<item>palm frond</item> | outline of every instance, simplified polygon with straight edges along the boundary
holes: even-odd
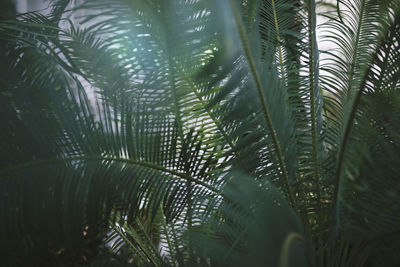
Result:
[[[306,266],[307,264],[302,227],[300,221],[283,197],[269,182],[258,183],[243,174],[234,172],[227,175],[231,178],[223,191],[230,201],[224,202],[210,219],[205,226],[192,232],[195,243],[194,253],[201,260],[190,262],[189,266],[243,266],[247,264],[254,266]],[[291,258],[294,262],[285,262]]]
[[[210,172],[218,165],[209,146],[203,144],[204,134],[183,127],[179,112],[169,100],[174,97],[173,91],[178,84],[171,80],[169,71],[150,84],[140,86],[139,82],[133,83],[127,71],[115,61],[116,56],[107,42],[102,42],[89,32],[76,29],[71,25],[69,30],[58,29],[56,25],[45,28],[34,26],[28,21],[9,27],[7,23],[3,28],[7,35],[18,39],[18,46],[10,53],[11,69],[21,70],[11,76],[15,78],[2,95],[2,116],[8,119],[2,120],[4,142],[2,153],[2,195],[7,196],[2,210],[8,213],[9,220],[3,228],[11,236],[5,240],[36,240],[28,248],[36,242],[40,243],[41,229],[47,229],[46,225],[56,225],[60,217],[54,216],[61,207],[67,212],[65,220],[71,223],[56,231],[59,235],[52,247],[67,245],[62,237],[71,233],[75,228],[79,232],[88,225],[90,229],[103,229],[114,208],[121,211],[120,217],[131,221],[143,205],[152,211],[163,202],[166,214],[171,220],[179,215],[193,195],[206,195],[219,192],[218,188],[205,182],[215,175]],[[30,204],[20,212],[24,204],[30,202],[31,196],[18,192],[38,179],[44,179],[31,189],[32,197],[48,194],[39,202]],[[84,83],[92,85],[98,92],[92,92],[98,100],[89,100]],[[31,14],[29,19],[38,20],[47,25],[53,24],[42,16]],[[29,226],[39,210],[44,212],[35,226]],[[139,87],[134,96],[129,93],[132,84]],[[97,58],[99,65],[87,64],[95,59],[93,55],[101,55]],[[17,36],[25,30],[27,36]],[[148,74],[153,76],[159,67]],[[100,196],[94,192],[103,192]],[[32,62],[36,65],[27,67]],[[20,226],[24,231],[17,231]]]
[[[34,12],[19,15],[15,21],[0,21],[1,51],[0,88],[0,215],[1,248],[7,265],[45,264],[46,259],[55,264],[65,259],[74,259],[79,264],[130,264],[138,266],[299,266],[383,266],[396,261],[399,205],[398,157],[399,127],[400,1],[337,1],[336,8],[325,12],[327,41],[336,46],[336,50],[322,51],[329,57],[320,67],[316,32],[317,20],[316,0],[280,0],[199,0],[83,1],[55,0],[47,16]]]

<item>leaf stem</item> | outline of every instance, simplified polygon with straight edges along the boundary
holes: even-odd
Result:
[[[131,242],[126,236],[126,233],[125,233],[111,221],[110,220],[110,225],[113,230],[117,232],[122,239],[129,245],[129,247],[140,254],[140,252],[137,247],[137,245],[140,249],[145,255],[150,262],[155,266],[160,266],[160,265],[156,260],[146,248],[146,247],[143,243],[142,245],[142,240],[135,234],[134,236],[131,230],[131,237],[136,241],[136,245]]]
[[[192,177],[186,173],[179,172],[156,164],[144,161],[140,161],[129,159],[112,157],[100,156],[94,155],[96,156],[76,156],[65,158],[54,158],[48,159],[36,160],[22,164],[16,165],[11,168],[4,170],[0,171],[0,174],[11,172],[31,167],[54,163],[60,163],[68,161],[98,161],[102,162],[105,161],[110,161],[119,162],[132,165],[136,165],[168,173],[186,180],[205,187],[213,192],[218,195],[223,195],[221,191],[214,187],[204,182]]]
[[[275,148],[279,163],[280,168],[284,181],[285,186],[288,194],[289,200],[293,208],[297,211],[296,203],[293,194],[292,190],[289,183],[289,179],[288,175],[282,154],[282,152],[273,123],[271,118],[269,109],[266,100],[262,85],[261,79],[257,69],[255,61],[251,51],[249,45],[244,28],[243,24],[242,24],[239,12],[237,9],[233,0],[230,0],[230,4],[233,15],[239,34],[242,45],[247,59],[249,64],[250,70],[255,81],[255,82],[259,96],[261,102],[262,108]]]
[[[275,4],[275,0],[272,0],[271,2],[274,20],[275,28],[277,37],[278,49],[279,58],[281,73],[283,79],[285,80],[286,78],[284,70],[283,58],[283,54],[282,49],[281,40],[279,32],[279,25],[277,13]]]
[[[352,126],[353,121],[355,117],[357,108],[360,102],[361,96],[363,91],[361,86],[360,87],[354,100],[352,106],[349,116],[346,123],[345,129],[340,148],[337,166],[335,182],[333,204],[335,208],[338,197],[340,182],[342,171],[343,162],[347,144]],[[359,43],[361,31],[361,27],[362,21],[364,14],[364,10],[365,0],[363,0],[361,4],[361,8],[358,23],[354,52],[352,62],[350,67],[351,67],[349,74],[350,74],[349,80],[348,97],[352,96],[351,95],[351,89],[355,66],[358,52],[359,48]]]
[[[315,29],[316,25],[315,10],[315,0],[308,0],[308,37],[310,53],[309,64],[310,90],[311,114],[311,122],[312,142],[314,170],[314,176],[316,188],[316,195],[318,219],[319,221],[318,225],[321,225],[323,222],[323,218],[321,200],[320,175],[319,165],[318,144],[318,137],[316,117],[317,110],[317,106],[316,99],[317,101],[318,79],[318,75],[317,70],[318,59],[316,39],[316,33]],[[318,250],[321,250],[322,244],[323,242],[321,234],[318,234],[317,247]],[[319,255],[320,267],[323,263],[323,255]]]
[[[280,256],[280,262],[279,267],[285,267],[289,266],[290,252],[290,248],[293,242],[296,241],[296,240],[301,242],[304,243],[305,241],[302,236],[294,232],[293,232],[289,234],[288,234],[285,239],[282,245]]]

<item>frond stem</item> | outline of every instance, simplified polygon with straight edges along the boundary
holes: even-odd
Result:
[[[126,235],[120,228],[115,226],[114,223],[115,222],[110,222],[110,225],[113,230],[117,232],[122,239],[129,245],[129,247],[140,254],[141,254],[138,248],[137,247],[141,248],[140,249],[145,255],[150,262],[155,266],[160,266],[160,265],[145,248],[140,239],[136,236],[132,237],[135,239],[136,243],[137,244],[133,244],[125,235]]]
[[[278,49],[279,60],[281,72],[281,74],[284,81],[286,78],[284,70],[283,55],[282,49],[281,40],[279,32],[280,29],[279,26],[278,18],[275,4],[275,0],[272,0],[271,4],[272,6],[273,15],[274,19],[275,29],[277,37]]]
[[[178,266],[176,265],[178,261],[174,252],[175,252],[172,244],[171,238],[168,232],[167,223],[166,225],[165,215],[163,211],[162,205],[160,205],[161,219],[163,229],[165,233],[166,240],[168,245],[169,251],[171,258],[172,261],[174,265],[172,266]],[[178,251],[179,250],[177,248],[174,249],[177,249],[176,251]]]
[[[359,89],[355,98],[351,109],[350,114],[347,120],[345,129],[340,148],[337,166],[335,182],[334,189],[333,207],[335,208],[338,197],[340,182],[344,157],[345,152],[353,122],[355,118],[356,113],[363,91],[364,84],[362,84]],[[356,38],[355,46],[355,50],[352,61],[351,66],[349,82],[349,98],[350,94],[352,80],[354,75],[354,71],[358,50],[358,46],[361,30],[361,24],[364,11],[365,0],[362,0],[359,21]]]
[[[320,180],[319,159],[317,145],[317,138],[316,111],[316,99],[317,81],[318,77],[317,76],[315,62],[317,59],[315,58],[316,48],[315,18],[314,14],[315,10],[315,4],[314,0],[309,0],[308,5],[309,5],[308,16],[308,34],[310,54],[309,65],[310,85],[311,119],[312,136],[313,156],[313,160],[315,173],[314,178],[315,178],[316,186],[317,204],[320,223],[322,223],[322,214],[321,197]]]
[[[301,237],[298,233],[292,232],[291,233],[287,235],[282,246],[280,256],[280,262],[279,267],[285,267],[289,266],[290,252],[290,248],[293,242],[297,240],[298,241],[304,243],[305,243],[305,241],[302,236]]]
[[[199,101],[206,112],[219,131],[225,139],[228,144],[232,149],[234,148],[234,144],[233,143],[229,138],[227,133],[226,133],[221,125],[214,115],[212,114],[210,109],[207,108],[207,104],[206,103],[202,98],[194,83],[193,83],[187,75],[180,67],[176,62],[175,66],[178,70],[180,75],[181,75],[185,78],[187,83],[191,87],[193,92],[196,96],[198,100]],[[236,154],[239,152],[235,152]]]
[[[231,8],[239,33],[243,48],[247,59],[249,63],[250,70],[255,81],[264,114],[276,151],[285,186],[288,194],[289,200],[293,208],[297,211],[296,203],[293,194],[291,187],[290,187],[288,174],[284,162],[281,149],[274,126],[271,118],[269,109],[266,100],[261,81],[260,76],[256,67],[256,64],[252,54],[247,40],[245,31],[241,21],[240,14],[232,0],[230,0],[230,4]]]
[[[338,162],[335,181],[334,198],[332,203],[335,208],[338,197],[340,181],[343,163],[345,151],[350,133],[359,103],[360,103],[362,94],[363,94],[363,89],[366,83],[366,79],[371,70],[371,64],[367,64],[368,67],[364,74],[362,81],[354,101],[352,107],[349,117],[347,121],[342,143],[340,149],[340,153],[338,158]],[[388,32],[393,30],[396,28],[392,28],[399,22],[399,16],[396,16],[400,10],[399,9],[394,17],[395,19],[392,24],[385,29],[385,33],[380,36],[380,40],[379,44],[375,50],[374,55],[370,58],[373,60],[378,57],[378,51],[382,46],[386,36]]]
[[[192,177],[186,173],[175,171],[156,164],[144,161],[139,161],[130,159],[111,157],[100,156],[94,155],[96,156],[76,156],[65,158],[57,158],[37,160],[30,162],[14,166],[8,169],[0,171],[0,177],[2,173],[3,174],[31,167],[54,163],[60,163],[68,161],[101,161],[99,162],[108,161],[112,161],[117,162],[144,167],[160,171],[179,177],[183,179],[205,187],[210,190],[214,193],[223,196],[222,192],[215,187],[208,184],[204,182]]]
[[[362,0],[360,13],[358,21],[358,25],[357,29],[356,38],[354,46],[354,52],[352,60],[350,67],[349,75],[349,79],[348,98],[352,97],[351,96],[351,90],[354,74],[356,63],[358,56],[359,46],[361,31],[361,27],[363,16],[364,16],[365,0]]]

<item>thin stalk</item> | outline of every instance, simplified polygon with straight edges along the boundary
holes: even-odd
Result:
[[[164,230],[167,241],[168,246],[169,250],[168,253],[170,254],[172,262],[173,262],[174,266],[178,266],[176,265],[178,261],[177,262],[176,256],[174,252],[174,250],[169,233],[168,234],[168,229],[166,223],[165,216],[163,210],[162,205],[160,205],[160,209],[162,220],[161,218],[162,224],[162,226]]]
[[[139,161],[130,159],[109,157],[103,156],[96,156],[77,156],[65,158],[56,158],[37,160],[31,162],[15,165],[11,168],[6,169],[0,171],[0,174],[5,174],[10,172],[17,171],[22,169],[36,166],[52,164],[57,163],[63,163],[67,161],[71,162],[80,160],[87,161],[100,161],[98,162],[111,161],[118,162],[133,165],[135,165],[148,168],[161,171],[181,178],[199,185],[201,185],[218,195],[224,195],[221,191],[214,187],[204,182],[192,177],[186,173],[175,171],[156,164],[144,161]]]
[[[240,14],[236,7],[234,1],[230,0],[230,4],[233,15],[240,37],[241,42],[247,59],[249,64],[250,70],[255,81],[262,108],[266,122],[270,132],[276,152],[279,163],[280,168],[290,203],[297,213],[297,209],[295,200],[292,189],[289,183],[289,179],[283,157],[282,152],[273,123],[271,118],[269,109],[266,100],[262,85],[261,79],[256,66],[255,60],[252,54],[246,35],[244,27],[241,21]]]
[[[335,208],[335,206],[337,201],[339,189],[341,174],[345,151],[350,133],[359,103],[360,103],[362,94],[363,94],[363,90],[365,86],[367,77],[371,71],[371,66],[374,64],[366,64],[368,68],[365,73],[358,91],[354,101],[352,107],[349,117],[347,121],[342,143],[340,148],[340,152],[338,160],[338,165],[336,173],[335,184],[334,199],[333,204]],[[395,19],[391,25],[386,28],[384,34],[380,35],[380,40],[379,44],[375,50],[374,55],[371,57],[373,61],[378,57],[378,53],[379,49],[381,49],[384,44],[387,34],[393,31],[396,31],[396,26],[400,18],[398,15],[398,12],[396,12]],[[385,59],[390,55],[387,52]],[[382,71],[386,70],[384,68]]]
[[[288,234],[284,241],[283,245],[282,245],[280,257],[280,262],[279,267],[287,267],[289,264],[290,252],[290,248],[292,244],[295,240],[303,242],[306,241],[298,234],[293,232],[289,234]]]
[[[119,228],[120,227],[116,227],[112,221],[110,224],[111,227],[114,231],[118,232],[119,236],[129,245],[129,247],[140,254],[142,254],[139,252],[141,251],[145,254],[146,258],[155,266],[160,266],[160,265],[156,260],[151,254],[151,253],[147,251],[144,244],[142,244],[141,239],[136,236],[132,236],[135,240],[136,244],[134,244],[127,238],[125,233],[122,232]],[[138,248],[140,248],[140,251],[139,250]]]
[[[333,201],[333,208],[335,208],[337,203],[339,190],[343,164],[345,152],[352,127],[356,114],[356,112],[362,96],[368,71],[366,71],[363,78],[362,82],[354,99],[349,116],[347,120],[341,144],[338,157],[336,173],[334,190]],[[364,17],[365,0],[363,0],[361,4],[360,16],[359,18],[355,46],[353,58],[351,65],[349,84],[349,91],[351,90],[352,78],[353,80],[355,66],[358,50],[358,46],[360,38],[362,18]],[[349,96],[350,98],[350,91]]]
[[[202,98],[196,86],[191,80],[185,72],[179,65],[178,63],[175,63],[174,67],[175,66],[179,72],[180,75],[185,78],[186,82],[190,87],[192,91],[196,96],[198,100],[201,104],[205,111],[222,135],[228,144],[233,150],[234,146],[234,145],[231,140],[229,140],[228,134],[225,132],[221,124],[213,114],[209,108],[207,108],[207,104]],[[236,155],[237,154],[239,152],[235,151]]]
[[[315,19],[313,13],[315,8],[315,4],[313,0],[309,0],[309,13],[308,20],[309,28],[308,32],[309,36],[309,41],[310,57],[309,61],[310,83],[310,91],[311,113],[312,142],[313,150],[313,160],[314,164],[315,178],[317,190],[317,203],[319,211],[319,215],[321,215],[322,208],[321,207],[321,201],[320,180],[319,159],[317,146],[318,144],[316,118],[317,109],[316,104],[316,100],[317,80],[318,78],[316,72],[315,59],[314,57],[316,52],[315,25]]]
[[[136,217],[136,222],[137,226],[141,229],[138,230],[141,230],[146,240],[149,245],[150,248],[155,255],[160,256],[158,255],[158,251],[157,249],[153,243],[153,242],[147,232],[144,226],[138,217]],[[134,234],[137,234],[135,230],[131,231],[136,233]],[[139,239],[139,236],[138,237]]]
[[[354,75],[354,73],[358,57],[359,46],[361,31],[361,27],[365,9],[365,0],[362,0],[360,14],[359,14],[357,31],[356,36],[356,38],[354,46],[354,51],[352,61],[350,66],[349,75],[349,79],[348,98],[352,97],[351,96],[351,89],[353,81]]]
[[[316,118],[317,109],[316,96],[316,90],[319,90],[318,85],[318,78],[316,66],[318,59],[314,57],[317,56],[316,33],[315,29],[316,25],[315,10],[315,0],[309,0],[308,5],[308,37],[310,53],[309,64],[310,88],[311,116],[311,122],[312,142],[314,170],[314,177],[316,188],[317,207],[318,217],[319,222],[317,225],[323,224],[323,220],[321,200],[320,177],[318,147],[318,138]],[[317,247],[320,251],[323,242],[322,237],[322,233],[318,232],[318,240]],[[322,253],[319,257],[319,265],[322,266],[323,262],[323,257]]]
[[[285,80],[286,78],[284,70],[283,55],[281,42],[281,38],[279,32],[280,28],[279,27],[279,23],[276,8],[275,4],[275,0],[271,0],[273,1],[271,2],[274,20],[276,34],[277,36],[278,50],[279,60],[282,78]]]
[[[317,266],[316,259],[315,245],[313,241],[312,229],[307,210],[299,213],[299,216],[305,228],[306,235],[307,237],[307,241],[306,239],[308,250],[307,248],[307,253],[312,267],[316,267]],[[306,199],[306,197],[303,191],[298,188],[297,189],[300,199]],[[297,180],[297,184],[299,183],[299,179],[298,174],[296,174]]]

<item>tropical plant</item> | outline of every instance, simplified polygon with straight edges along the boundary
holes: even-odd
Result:
[[[0,155],[0,227],[2,263],[6,266],[87,265],[126,266],[400,266],[400,103],[400,0],[340,0],[321,13],[328,21],[322,26],[323,39],[335,48],[325,52],[318,49],[316,3],[312,0],[153,0],[78,1],[53,0],[48,16],[35,12],[19,15],[16,20],[5,20],[0,23],[1,48],[0,127],[1,144]]]

